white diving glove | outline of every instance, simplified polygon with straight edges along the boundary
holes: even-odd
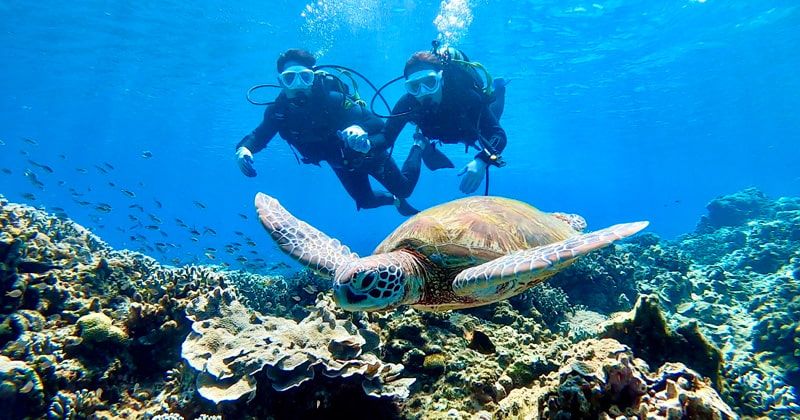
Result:
[[[460,189],[464,194],[469,194],[477,190],[482,181],[483,181],[488,164],[481,160],[476,158],[471,161],[460,171],[458,175],[463,177],[460,184]]]
[[[371,143],[368,134],[358,125],[351,125],[343,130],[339,131],[339,135],[348,147],[353,150],[360,153],[367,153],[371,148]]]
[[[253,165],[254,162],[252,152],[247,148],[241,145],[236,151],[236,158],[237,164],[244,175],[248,177],[255,177],[257,173]]]

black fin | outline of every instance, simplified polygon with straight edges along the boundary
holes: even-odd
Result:
[[[424,150],[422,155],[422,159],[426,167],[430,170],[435,170],[445,168],[453,168],[455,167],[451,160],[442,152],[436,148],[432,143]]]
[[[412,216],[420,212],[410,205],[406,199],[398,198],[398,202],[396,206],[399,213],[404,216]]]

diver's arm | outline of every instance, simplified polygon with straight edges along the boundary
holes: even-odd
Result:
[[[389,118],[385,123],[383,132],[385,145],[386,148],[393,147],[400,133],[408,122],[410,122],[410,117],[408,114],[413,108],[413,104],[415,100],[412,96],[406,94],[396,103],[392,110],[391,115],[398,115]]]
[[[251,153],[256,153],[264,149],[269,142],[278,132],[277,121],[274,115],[275,115],[274,105],[269,105],[265,111],[264,116],[262,121],[252,132],[247,135],[236,145],[236,149],[243,147],[247,148]]]
[[[483,150],[474,157],[480,159],[489,164],[498,164],[496,157],[502,153],[507,144],[507,137],[505,132],[492,112],[487,104],[483,104],[479,122],[480,134],[480,139],[479,144]],[[491,158],[495,155],[495,159]]]

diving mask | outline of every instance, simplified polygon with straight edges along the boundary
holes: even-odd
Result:
[[[299,90],[302,89],[309,89],[313,84],[315,75],[313,70],[302,66],[290,66],[278,75],[278,80],[282,87],[289,89]]]
[[[424,70],[410,74],[405,83],[405,87],[408,93],[416,97],[420,97],[432,94],[436,92],[441,88],[442,78],[442,71],[428,70]]]

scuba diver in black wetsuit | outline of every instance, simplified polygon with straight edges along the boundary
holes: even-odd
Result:
[[[506,134],[498,122],[504,108],[505,81],[499,78],[492,79],[487,75],[486,85],[491,85],[493,89],[487,89],[475,68],[483,69],[479,64],[470,62],[463,53],[452,47],[439,48],[438,43],[434,43],[434,50],[417,52],[407,62],[404,69],[405,87],[408,92],[397,101],[384,128],[386,143],[393,144],[406,123],[416,124],[418,132],[414,136],[416,144],[421,138],[433,139],[446,144],[463,143],[467,147],[474,147],[480,151],[458,174],[463,176],[460,186],[461,191],[468,194],[474,192],[484,179],[489,166],[503,166],[504,162],[500,156],[507,143]],[[432,145],[424,149],[423,160],[430,170],[455,167],[449,159]]]
[[[253,154],[263,150],[276,133],[288,142],[295,154],[299,153],[303,163],[319,165],[321,161],[326,161],[334,171],[349,194],[355,200],[358,209],[394,205],[402,215],[408,216],[419,212],[405,201],[412,192],[418,180],[424,143],[413,147],[401,170],[390,155],[382,132],[383,122],[348,95],[346,85],[331,74],[313,70],[317,60],[305,50],[290,49],[280,55],[277,61],[278,78],[282,91],[273,103],[266,108],[262,123],[236,145],[236,157],[239,168],[248,178],[257,176],[253,164]],[[375,178],[390,191],[373,191],[368,176]]]

